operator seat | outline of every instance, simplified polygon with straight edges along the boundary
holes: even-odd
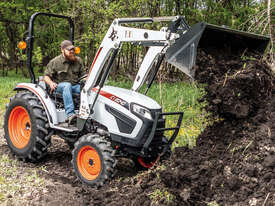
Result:
[[[44,89],[49,96],[55,103],[57,108],[64,108],[64,106],[62,94],[59,93],[55,91],[51,92],[50,93],[50,89],[49,85],[46,84],[43,77],[40,76],[38,80],[38,85]],[[77,93],[73,93],[72,95],[75,107],[76,108],[78,108],[80,104],[80,94]]]

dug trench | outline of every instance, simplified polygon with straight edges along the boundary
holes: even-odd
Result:
[[[204,108],[209,114],[209,122],[213,122],[198,136],[195,148],[181,147],[175,148],[171,158],[162,164],[144,172],[137,173],[129,161],[120,161],[118,165],[118,172],[113,179],[99,189],[90,188],[80,183],[75,176],[71,163],[71,154],[67,145],[59,138],[52,138],[52,146],[49,150],[49,155],[40,164],[34,164],[19,162],[21,167],[38,168],[45,165],[45,169],[38,174],[46,179],[44,193],[36,194],[36,198],[29,197],[28,205],[161,205],[263,205],[268,206],[275,205],[275,88],[270,70],[255,54],[247,58],[240,56],[234,57],[218,53],[206,55],[203,51],[199,51],[196,70],[196,81],[204,85],[206,93],[202,100],[209,104]],[[14,158],[5,144],[0,147],[2,153],[8,153],[10,157]]]

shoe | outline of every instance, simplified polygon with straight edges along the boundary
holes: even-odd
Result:
[[[76,121],[77,115],[75,114],[73,114],[69,116],[68,119],[68,124],[71,125],[75,123]]]

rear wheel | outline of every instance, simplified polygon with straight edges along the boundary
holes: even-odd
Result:
[[[114,156],[115,152],[112,148],[109,142],[102,137],[96,134],[88,134],[83,136],[75,143],[75,147],[72,153],[72,163],[75,170],[77,176],[82,182],[91,186],[100,187],[109,179],[113,176],[115,171],[115,167],[117,162]]]
[[[138,170],[146,170],[151,168],[155,165],[159,158],[160,157],[150,158],[146,158],[139,156],[140,157],[136,157],[132,159],[135,165],[135,168]]]
[[[158,158],[152,159],[148,159],[141,157],[136,157],[138,158],[134,161],[135,163],[135,165],[137,169],[145,170],[150,168],[154,166],[157,161]]]
[[[27,91],[18,93],[13,97],[8,105],[6,110],[4,123],[5,137],[7,141],[9,147],[13,153],[24,160],[29,161],[35,162],[42,158],[47,153],[47,149],[50,145],[50,139],[51,135],[49,132],[48,121],[46,117],[45,111],[39,99],[32,93]]]
[[[170,158],[172,151],[171,153],[171,148],[169,145],[165,153],[161,156],[160,157],[156,155],[155,156],[150,158],[145,158],[140,156],[132,159],[134,163],[137,170],[146,170],[151,168],[159,161],[161,162]],[[168,139],[165,137],[163,137],[162,142],[163,140],[163,144],[167,144],[168,143]]]

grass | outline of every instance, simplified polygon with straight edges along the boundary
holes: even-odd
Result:
[[[149,89],[148,95],[157,101],[162,107],[164,112],[172,112],[183,111],[184,113],[182,125],[177,138],[173,146],[181,146],[188,145],[191,147],[195,146],[195,142],[196,138],[201,132],[205,126],[204,121],[205,117],[201,110],[202,104],[199,104],[197,100],[203,95],[203,90],[196,85],[197,84],[178,82],[180,83],[170,83],[154,84],[150,90]],[[167,127],[175,127],[178,119],[171,116],[167,116]],[[167,132],[170,137],[172,135],[173,131]]]
[[[16,93],[13,90],[17,83],[24,82],[30,82],[30,79],[26,78],[25,78],[20,74],[15,74],[15,72],[9,72],[7,77],[0,77],[0,117],[1,115],[0,121],[0,125],[3,126],[3,117],[5,110],[6,104],[8,104],[10,100],[10,98]]]

